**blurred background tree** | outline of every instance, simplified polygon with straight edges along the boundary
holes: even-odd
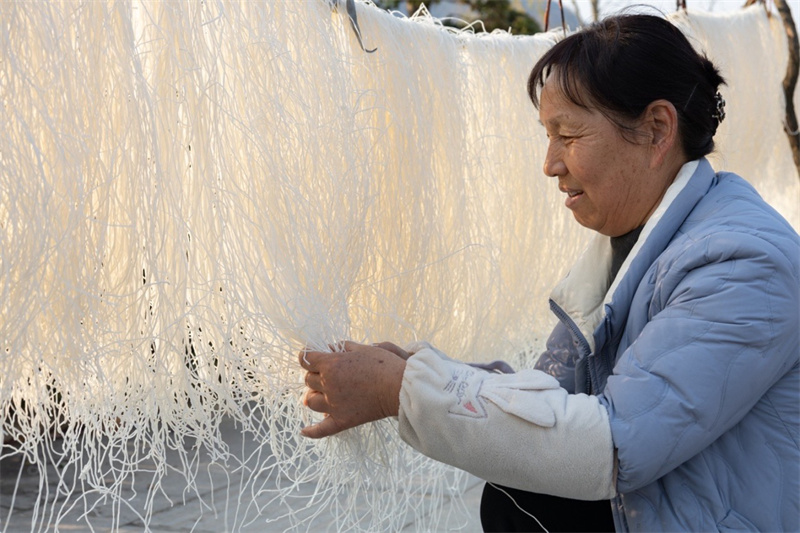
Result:
[[[515,35],[528,35],[540,32],[542,29],[538,23],[530,16],[524,12],[513,8],[508,0],[468,0],[467,2],[474,12],[478,14],[477,18],[482,20],[488,32],[498,29],[506,30]]]
[[[516,35],[530,35],[543,30],[537,21],[525,12],[514,7],[510,0],[447,0],[451,4],[460,4],[464,7],[458,18],[452,17],[442,19],[443,24],[460,29],[478,20],[482,21],[483,25],[474,26],[475,31],[482,31],[491,32],[496,29],[504,30]],[[423,3],[427,8],[442,2],[440,0],[372,0],[375,4],[384,9],[401,10],[408,14],[414,14]]]

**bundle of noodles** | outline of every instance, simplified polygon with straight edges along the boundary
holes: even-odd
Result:
[[[417,455],[397,440],[390,420],[319,442],[296,437],[311,415],[298,402],[304,386],[295,355],[304,346],[323,347],[347,337],[363,341],[428,339],[462,360],[502,358],[529,366],[552,325],[545,301],[549,290],[589,237],[560,205],[558,190],[540,171],[547,140],[526,94],[525,80],[533,63],[560,36],[556,33],[519,37],[451,32],[429,17],[398,18],[365,3],[357,6],[365,54],[343,9],[319,2],[0,3],[0,436],[9,441],[0,459],[35,465],[40,497],[25,516],[32,527],[76,521],[94,525],[135,523],[147,529],[154,513],[172,503],[199,501],[199,513],[215,514],[214,490],[238,490],[237,509],[224,512],[224,528],[237,530],[251,523],[310,529],[322,524],[338,530],[396,530],[413,520],[432,530],[459,524],[463,516],[442,516],[440,503],[461,493],[466,477]],[[756,185],[798,225],[798,186],[780,125],[780,79],[786,54],[777,23],[753,9],[728,17],[685,15],[677,21],[721,64],[730,82],[729,117],[720,130],[720,155],[727,168],[759,180]],[[24,475],[3,480],[7,524]],[[724,40],[722,26],[753,34],[753,40]],[[238,451],[222,438],[227,423],[243,438]],[[751,77],[766,78],[770,99],[756,94]],[[177,476],[178,500],[166,488]]]

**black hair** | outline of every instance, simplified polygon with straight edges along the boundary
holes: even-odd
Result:
[[[630,125],[640,117],[649,104],[658,99],[665,99],[675,106],[678,116],[680,137],[685,154],[690,161],[705,156],[714,150],[713,136],[721,119],[718,115],[718,86],[725,83],[719,71],[705,55],[697,52],[678,28],[662,17],[643,14],[625,14],[609,17],[567,37],[553,46],[534,66],[528,81],[528,93],[534,105],[539,109],[539,92],[551,75],[566,98],[579,106],[596,108],[625,132],[634,130]]]

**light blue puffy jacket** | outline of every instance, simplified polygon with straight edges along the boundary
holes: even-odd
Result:
[[[704,158],[690,179],[649,234],[640,238],[604,310],[604,316],[588,340],[554,300],[550,305],[561,320],[536,367],[554,375],[568,391],[595,393],[608,410],[618,462],[617,497],[612,502],[617,531],[800,531],[800,238],[787,222],[768,206],[748,183],[732,173],[715,173]]]

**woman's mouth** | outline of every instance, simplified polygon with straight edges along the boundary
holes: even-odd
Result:
[[[568,197],[565,202],[565,207],[572,209],[580,199],[583,195],[583,191],[579,190],[564,190]]]

